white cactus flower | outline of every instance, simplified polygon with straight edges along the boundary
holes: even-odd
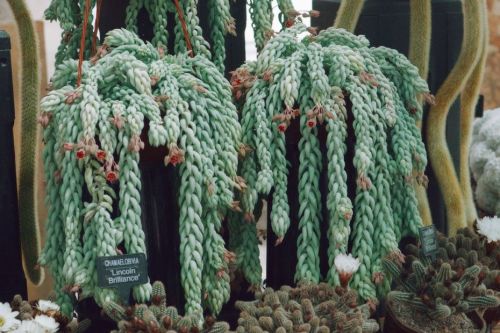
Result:
[[[57,332],[59,328],[59,324],[54,318],[44,315],[39,315],[34,318],[34,322],[39,326],[44,329],[43,332],[50,333],[55,333]]]
[[[477,221],[478,233],[486,237],[489,242],[496,242],[500,241],[500,217],[485,217]]]
[[[53,302],[46,300],[40,300],[39,299],[37,308],[42,312],[57,311],[61,310],[60,309],[59,305]]]
[[[46,331],[39,325],[33,320],[25,320],[23,321],[22,321],[20,326],[14,331],[11,333],[45,333]]]
[[[360,263],[358,259],[353,257],[351,254],[345,255],[347,254],[340,254],[335,257],[334,264],[338,272],[352,275],[353,274],[359,269]]]
[[[13,311],[8,303],[0,303],[0,332],[10,332],[18,327],[20,323],[20,321],[16,318],[19,313],[18,311]]]

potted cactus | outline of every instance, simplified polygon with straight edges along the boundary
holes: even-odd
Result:
[[[447,237],[442,234],[438,234],[438,242],[439,248],[437,254],[438,261],[449,263],[458,269],[462,270],[475,265],[481,267],[480,277],[484,285],[489,289],[500,292],[500,249],[492,233],[494,227],[490,226],[496,224],[495,219],[487,218],[477,221],[478,233],[470,228],[459,229],[456,236],[452,237]],[[410,260],[417,258],[423,261],[427,260],[421,253],[419,248],[412,244],[405,246],[404,252]],[[500,307],[488,308],[484,314],[484,318],[489,325],[500,318]]]
[[[325,283],[318,284],[305,284],[296,288],[284,286],[277,290],[267,288],[261,292],[257,292],[255,301],[246,302],[240,301],[236,302],[236,307],[241,311],[237,329],[238,333],[250,332],[254,333],[273,332],[279,333],[292,332],[319,332],[323,333],[336,332],[376,332],[380,329],[375,319],[369,319],[373,309],[370,303],[359,305],[357,301],[358,295],[354,290],[340,287],[333,287]]]
[[[237,301],[235,305],[241,311],[237,329],[237,333],[253,333],[274,332],[279,333],[292,332],[314,332],[319,333],[342,332],[376,332],[380,329],[376,320],[370,318],[376,307],[376,303],[369,301],[363,304],[358,304],[358,295],[356,291],[349,288],[349,283],[354,273],[360,268],[360,261],[350,255],[341,254],[336,256],[334,262],[341,285],[334,287],[326,283],[302,283],[297,287],[283,286],[278,290],[269,287],[262,291],[256,291],[256,300],[247,302]]]
[[[483,278],[480,266],[474,265],[464,268],[462,259],[451,264],[440,260],[426,264],[415,258],[407,258],[407,260],[402,256],[389,256],[383,259],[384,270],[396,281],[396,288],[387,295],[386,302],[387,317],[384,328],[384,332],[443,332],[447,330],[454,332],[482,332],[486,330],[486,324],[481,316],[487,308],[497,307],[500,303],[499,293],[487,288],[482,282]]]

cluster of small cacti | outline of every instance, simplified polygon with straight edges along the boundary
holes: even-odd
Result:
[[[43,323],[48,320],[52,322],[52,326],[57,328],[57,332],[66,333],[82,333],[87,331],[90,326],[91,322],[87,319],[80,321],[74,318],[72,320],[61,313],[58,306],[50,301],[42,300],[30,302],[26,301],[19,295],[15,295],[10,304],[12,311],[18,312],[17,319],[21,322],[16,332],[23,333],[32,333],[24,330],[32,323],[32,330],[38,332],[47,332],[50,330],[42,330],[43,327],[37,326],[37,323]],[[49,317],[53,319],[46,318],[37,322],[36,318],[41,316],[42,317]]]
[[[456,236],[452,237],[447,237],[442,234],[438,234],[438,243],[439,247],[435,258],[440,262],[447,263],[462,270],[475,265],[481,267],[481,277],[487,288],[500,291],[500,247],[496,246],[489,246],[486,239],[480,236],[470,228],[458,229]],[[429,259],[422,255],[421,250],[413,244],[410,244],[405,247],[404,252],[407,256],[408,260],[412,261],[418,259],[427,264]]]
[[[190,332],[195,333],[201,332],[206,333],[226,333],[229,329],[229,325],[225,322],[215,322],[211,317],[207,317],[200,331],[200,325],[199,316],[191,315],[181,316],[175,307],[167,306],[167,298],[165,289],[163,283],[156,281],[153,285],[151,301],[150,305],[144,304],[140,304],[129,307],[122,306],[115,302],[111,301],[104,304],[104,310],[107,315],[117,323],[118,329],[112,332],[122,333],[135,332],[146,332],[171,333],[175,332],[186,333]]]
[[[342,29],[331,28],[298,40],[308,30],[304,25],[297,23],[270,40],[261,52],[256,62],[249,62],[233,73],[232,82],[235,101],[241,110],[242,140],[240,171],[249,188],[239,196],[244,220],[254,221],[254,211],[259,195],[267,196],[273,188],[273,200],[270,223],[280,242],[284,238],[290,223],[288,196],[288,168],[285,133],[288,127],[294,123],[300,127],[301,138],[299,142],[299,193],[300,213],[296,281],[320,282],[319,246],[320,236],[321,196],[319,182],[322,169],[327,167],[328,187],[327,208],[329,212],[328,252],[330,268],[327,278],[330,283],[339,285],[333,261],[338,254],[346,252],[350,237],[353,244],[353,255],[361,259],[361,266],[351,283],[364,300],[376,298],[376,287],[373,278],[381,272],[380,260],[388,253],[397,249],[400,237],[409,234],[417,234],[421,223],[413,184],[425,184],[426,151],[416,124],[423,113],[419,97],[429,96],[426,82],[419,77],[417,69],[399,52],[383,47],[371,48],[365,37],[353,35]],[[240,263],[250,283],[259,283],[258,251],[253,223],[241,224],[242,217],[231,217],[229,233],[246,241],[233,251],[248,258]],[[348,195],[346,166],[347,136],[350,118],[353,122],[355,138],[355,153],[353,162],[357,172],[356,197],[352,203]],[[327,129],[326,152],[321,152],[318,132],[322,126]],[[384,280],[378,289],[380,296],[389,290],[389,282]],[[346,98],[353,106],[347,111]],[[355,217],[351,233],[351,219]]]
[[[398,301],[409,305],[418,311],[425,312],[432,318],[436,320],[441,320],[455,313],[465,313],[480,309],[496,307],[500,305],[500,294],[486,287],[483,283],[484,276],[479,265],[473,265],[468,267],[460,260],[451,263],[438,261],[426,264],[415,258],[408,260],[395,256],[389,256],[383,259],[384,270],[396,281],[396,289],[387,294],[387,302]]]
[[[167,147],[166,165],[178,166],[180,182],[178,198],[179,208],[181,280],[185,293],[187,314],[202,313],[202,298],[206,296],[205,306],[213,313],[218,313],[229,296],[228,254],[220,233],[222,215],[236,205],[233,201],[233,188],[244,190],[245,184],[236,173],[240,131],[236,110],[231,101],[231,91],[229,83],[211,62],[202,56],[191,57],[166,55],[128,30],[119,29],[109,32],[102,47],[94,58],[83,63],[83,77],[81,86],[76,85],[77,62],[70,59],[59,65],[52,80],[52,91],[42,100],[39,120],[44,129],[45,148],[43,152],[48,205],[47,240],[40,261],[51,269],[55,280],[55,287],[63,312],[70,315],[72,310],[72,297],[64,290],[82,289],[81,296],[94,296],[98,304],[117,298],[115,291],[97,287],[96,257],[138,253],[147,253],[141,219],[141,177],[139,167],[140,152],[145,146],[142,135],[146,124],[149,145]],[[152,286],[148,283],[133,287],[133,297],[140,302],[148,301]],[[84,190],[89,193],[88,199],[83,194]]]
[[[371,309],[369,304],[358,305],[356,291],[342,288],[343,287],[333,287],[325,283],[300,286],[296,288],[285,286],[276,291],[270,288],[257,292],[255,301],[238,301],[235,305],[241,311],[236,333],[253,333],[274,332],[278,333],[293,332],[318,332],[322,333],[337,332],[377,332],[379,327],[376,321],[370,318]]]

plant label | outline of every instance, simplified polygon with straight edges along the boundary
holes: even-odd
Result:
[[[148,282],[147,260],[145,254],[141,253],[130,254],[114,256],[98,257],[96,261],[98,280],[98,286],[102,288],[115,288],[124,302],[128,304],[128,302],[130,295],[130,289],[134,286],[146,283]]]
[[[437,234],[434,226],[427,226],[419,228],[419,234],[420,238],[421,250],[424,256],[434,259],[438,250]]]

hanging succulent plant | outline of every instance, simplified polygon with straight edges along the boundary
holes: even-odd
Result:
[[[55,287],[63,313],[70,315],[72,308],[70,295],[62,291],[63,287],[80,287],[83,296],[92,295],[99,304],[116,298],[113,291],[96,287],[95,259],[99,256],[117,255],[123,253],[146,253],[144,234],[141,223],[141,177],[138,165],[141,151],[145,145],[142,134],[146,132],[150,146],[165,146],[169,149],[164,163],[179,166],[180,247],[181,277],[186,299],[186,314],[202,314],[202,299],[206,299],[205,305],[212,313],[218,313],[229,296],[229,279],[224,242],[219,232],[221,215],[233,206],[233,187],[241,188],[242,184],[236,174],[240,129],[235,108],[231,103],[230,85],[212,63],[202,56],[165,56],[150,44],[142,41],[133,33],[126,30],[112,30],[107,36],[97,56],[83,63],[82,85],[77,86],[77,61],[68,60],[59,65],[52,80],[53,90],[41,102],[40,121],[44,128],[44,156],[49,214],[47,225],[47,239],[41,260],[42,264],[49,266],[55,279]],[[147,284],[134,287],[133,294],[136,301],[145,302],[151,297],[151,286]],[[83,194],[83,190],[91,194],[88,201]]]
[[[255,62],[249,62],[233,73],[232,82],[235,99],[241,110],[242,138],[240,173],[247,183],[247,190],[239,195],[244,217],[248,222],[254,219],[254,208],[260,195],[266,196],[273,190],[273,202],[270,221],[279,243],[285,236],[290,223],[287,188],[288,180],[288,168],[285,149],[287,128],[297,122],[301,136],[300,141],[299,192],[300,214],[297,257],[296,280],[316,283],[320,281],[319,256],[321,197],[319,186],[320,173],[326,167],[328,180],[328,194],[326,207],[329,212],[328,253],[330,268],[327,279],[331,284],[339,283],[333,262],[338,253],[346,253],[349,240],[352,239],[352,253],[361,260],[361,267],[351,282],[363,299],[374,299],[376,295],[374,281],[381,282],[381,260],[387,253],[397,250],[399,238],[408,234],[416,235],[421,223],[413,183],[425,184],[426,153],[416,121],[422,117],[422,109],[417,97],[429,94],[426,82],[419,77],[417,69],[404,56],[393,50],[384,47],[372,48],[363,36],[355,36],[342,29],[331,28],[298,40],[307,30],[304,25],[297,23],[269,41]],[[355,142],[354,164],[357,174],[356,195],[353,202],[348,196],[345,163],[347,131],[350,119],[353,119]],[[321,127],[327,128],[326,153],[321,153],[318,132]],[[248,239],[247,244],[234,249],[238,255],[254,252],[255,245]],[[243,272],[258,272],[254,259],[240,262]],[[381,294],[388,289],[388,280],[381,285]],[[259,280],[246,273],[247,279],[252,283]],[[348,98],[352,107],[345,106]],[[351,232],[351,219],[354,215],[354,221]]]

